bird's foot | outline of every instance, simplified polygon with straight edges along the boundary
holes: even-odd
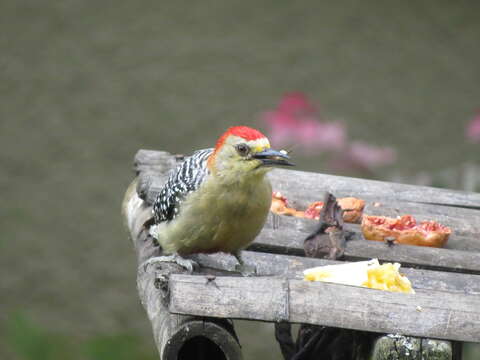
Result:
[[[235,267],[235,271],[240,273],[245,277],[255,276],[257,274],[257,270],[255,265],[249,265],[245,263],[240,253],[236,253],[232,255],[234,255],[238,262],[238,263]]]
[[[252,265],[244,264],[237,264],[235,267],[235,271],[240,273],[243,275],[241,276],[248,277],[255,276],[256,274],[256,266]]]
[[[178,264],[180,266],[186,269],[188,273],[192,274],[194,270],[198,270],[200,266],[198,263],[190,259],[183,258],[183,257],[175,253],[175,254],[164,256],[153,257],[145,261],[142,265],[145,272],[148,266],[166,262]]]

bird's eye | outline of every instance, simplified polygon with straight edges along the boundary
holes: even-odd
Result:
[[[246,144],[242,143],[237,145],[236,144],[236,149],[240,156],[246,156],[249,152],[249,148]]]

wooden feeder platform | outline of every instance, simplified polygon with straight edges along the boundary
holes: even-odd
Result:
[[[304,281],[302,271],[307,268],[341,262],[337,261],[305,257],[303,241],[318,225],[318,221],[270,214],[263,231],[243,254],[246,263],[256,265],[257,273],[255,277],[243,277],[235,272],[236,259],[227,254],[199,255],[192,256],[201,266],[200,272],[189,274],[173,263],[160,267],[139,267],[138,274],[139,295],[150,319],[161,359],[196,359],[200,350],[207,359],[242,359],[239,342],[230,319],[309,324],[377,333],[378,337],[371,349],[371,359],[461,359],[461,342],[480,342],[480,194],[290,170],[275,169],[269,175],[274,190],[283,193],[295,207],[301,208],[330,192],[338,198],[351,196],[365,200],[364,214],[394,217],[411,213],[418,221],[434,220],[453,229],[445,249],[402,245],[389,246],[385,243],[365,240],[358,224],[345,224],[345,229],[354,234],[347,243],[342,261],[356,261],[377,258],[381,261],[402,263],[402,271],[411,281],[416,294],[394,293],[329,283]],[[151,204],[162,188],[169,171],[183,158],[166,152],[141,150],[135,156],[134,167],[137,177],[127,191],[123,206],[126,223],[135,247],[139,264],[143,264],[148,258],[159,255],[159,248],[149,241],[142,225],[151,215]],[[397,351],[396,357],[392,357],[390,351]]]

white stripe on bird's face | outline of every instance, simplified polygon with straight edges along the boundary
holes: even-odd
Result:
[[[266,138],[259,138],[261,139],[251,140],[246,142],[246,144],[250,147],[251,151],[255,153],[264,151],[265,150],[270,148],[270,144],[268,139]]]
[[[257,175],[260,175],[259,169],[261,164],[259,160],[252,158],[251,155],[266,150],[270,148],[269,140],[265,137],[253,140],[246,140],[233,134],[226,139],[224,144],[215,155],[215,165],[213,172],[226,176],[237,177],[246,176],[254,170],[256,170]],[[237,148],[238,144],[244,144],[248,146],[250,151],[245,156],[238,153]],[[260,172],[264,174],[269,170],[267,170]]]
[[[242,138],[237,136],[231,135],[226,139],[225,144],[226,145],[236,146],[237,145],[242,143],[247,145],[250,149],[251,152],[255,153],[263,151],[270,148],[270,144],[268,139],[265,137],[253,140],[248,141]]]

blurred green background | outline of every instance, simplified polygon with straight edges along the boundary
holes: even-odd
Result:
[[[138,300],[135,285],[136,267],[134,253],[121,224],[120,205],[124,190],[132,178],[132,158],[139,148],[161,149],[179,153],[210,146],[227,127],[238,123],[262,128],[257,115],[274,107],[285,92],[302,91],[320,105],[324,116],[344,121],[352,137],[397,149],[397,163],[369,175],[377,178],[413,182],[428,181],[440,186],[461,187],[462,181],[445,179],[444,172],[458,174],[464,164],[478,164],[480,145],[469,144],[464,138],[464,127],[480,105],[480,1],[280,1],[139,1],[135,2],[52,0],[39,1],[3,0],[0,4],[0,164],[1,168],[0,249],[0,358],[16,360],[99,359],[156,359],[150,326]],[[238,322],[246,358],[278,359],[280,355],[268,324]],[[329,172],[315,156],[296,155],[298,169]],[[464,358],[479,359],[479,348],[469,347]]]

